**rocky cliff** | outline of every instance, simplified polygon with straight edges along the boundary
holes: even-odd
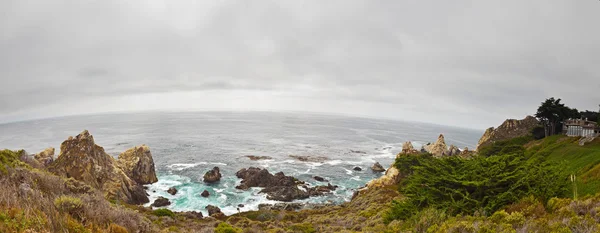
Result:
[[[60,153],[57,159],[49,165],[48,170],[58,175],[82,181],[95,188],[104,191],[107,198],[121,200],[131,204],[140,204],[150,202],[141,184],[156,181],[155,175],[139,174],[143,171],[147,171],[150,167],[154,168],[154,164],[146,164],[152,161],[151,156],[146,147],[134,148],[125,152],[124,153],[121,165],[111,156],[106,153],[102,147],[95,144],[93,136],[86,130],[75,137],[70,137],[60,145]],[[128,176],[121,167],[130,172],[132,177]],[[136,182],[137,179],[141,183]]]
[[[478,150],[484,146],[490,145],[495,142],[528,135],[530,134],[532,129],[539,125],[539,121],[535,117],[531,116],[528,116],[521,120],[511,119],[505,120],[501,125],[496,128],[492,127],[487,129],[482,136],[479,141],[476,150]]]
[[[155,167],[151,153],[149,147],[145,145],[140,145],[142,146],[132,148],[122,153],[118,157],[118,165],[125,173],[129,177],[139,184],[149,184],[154,183],[158,181],[155,171]]]

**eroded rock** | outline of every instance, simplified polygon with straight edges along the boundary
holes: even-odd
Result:
[[[501,141],[523,136],[526,136],[530,134],[533,128],[537,127],[540,123],[534,116],[528,116],[521,120],[511,119],[506,120],[497,128],[491,127],[486,130],[480,139],[476,148],[477,152],[483,147],[493,144],[494,142]]]
[[[158,181],[155,171],[155,165],[149,147],[145,145],[141,145],[127,150],[118,156],[118,165],[125,173],[128,176],[139,184],[149,184],[154,183]]]
[[[107,198],[122,200],[130,204],[140,204],[147,203],[149,200],[143,187],[131,178],[122,170],[117,165],[117,161],[111,156],[106,153],[103,148],[95,144],[93,136],[86,130],[75,137],[71,137],[61,144],[61,152],[57,159],[49,165],[48,170],[60,176],[71,178],[81,181],[97,189],[104,191]]]
[[[379,162],[376,162],[371,168],[372,171],[375,172],[384,172],[385,170]]]
[[[51,147],[48,148],[34,155],[34,159],[38,161],[41,164],[45,166],[47,166],[54,161],[54,159],[55,149]]]

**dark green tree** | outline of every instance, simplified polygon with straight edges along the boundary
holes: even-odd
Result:
[[[581,113],[576,109],[572,109],[566,106],[562,103],[560,98],[556,100],[553,96],[552,98],[547,99],[539,106],[535,115],[542,123],[544,127],[546,136],[554,135],[560,132],[562,127],[562,122],[567,119],[572,118],[579,118]]]

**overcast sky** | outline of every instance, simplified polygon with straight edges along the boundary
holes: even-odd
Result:
[[[0,0],[0,122],[99,112],[156,110],[251,110],[320,112],[419,121],[481,129],[500,124],[505,118],[520,118],[533,113],[544,98],[561,97],[568,106],[597,111],[600,100],[600,0],[430,1],[360,1],[348,0],[334,1],[228,0],[206,1],[140,0],[59,1]]]

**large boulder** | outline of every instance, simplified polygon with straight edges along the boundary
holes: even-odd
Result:
[[[220,208],[212,205],[209,205],[204,208],[207,209],[209,216],[214,217],[220,217],[224,216]]]
[[[153,207],[162,207],[167,206],[171,204],[170,200],[164,197],[159,197],[150,205]]]
[[[432,144],[425,146],[424,148],[427,152],[432,154],[437,157],[440,157],[449,155],[448,147],[445,142],[444,135],[440,134],[436,142]]]
[[[376,162],[371,168],[372,171],[375,172],[384,172],[385,170],[382,165],[378,162]]]
[[[141,204],[150,202],[143,187],[135,181],[126,175],[126,173],[118,167],[115,159],[106,153],[102,147],[95,144],[93,136],[86,130],[75,137],[70,137],[61,144],[59,156],[47,169],[57,175],[81,181],[97,189],[104,191],[107,198],[121,200],[131,204]]]
[[[207,183],[214,183],[220,181],[220,180],[222,176],[218,167],[214,167],[214,168],[205,173],[205,174],[203,177],[203,181]]]
[[[118,156],[118,165],[125,173],[128,176],[139,184],[149,184],[154,183],[158,181],[155,171],[155,166],[149,147],[145,145],[141,145],[127,150]]]
[[[521,120],[511,119],[505,120],[501,125],[496,128],[492,127],[487,129],[484,133],[480,139],[476,148],[477,151],[486,146],[493,144],[494,142],[506,140],[531,134],[532,129],[536,127],[540,124],[536,118],[532,116],[528,116]]]
[[[36,160],[43,165],[46,166],[53,162],[54,160],[55,148],[50,147],[34,155],[34,159]]]

